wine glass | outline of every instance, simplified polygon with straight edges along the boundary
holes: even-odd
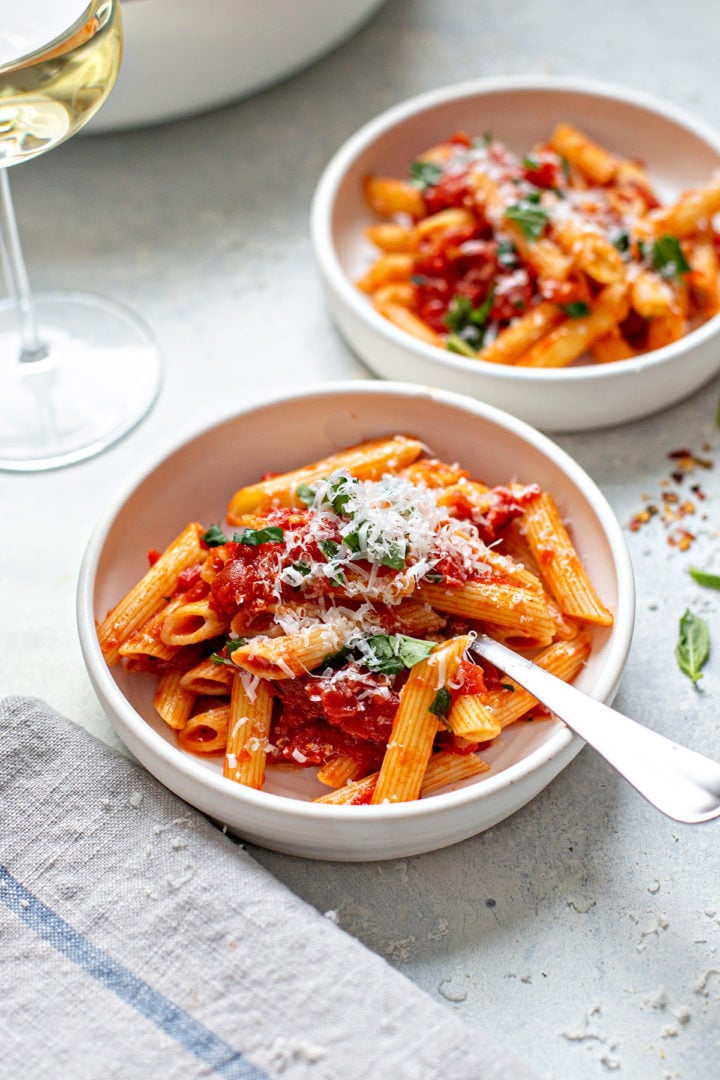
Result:
[[[0,470],[31,471],[55,468],[95,455],[132,429],[151,408],[160,387],[161,367],[157,347],[143,323],[124,307],[101,297],[77,292],[31,293],[18,235],[8,179],[8,168],[55,148],[84,126],[101,106],[115,83],[122,56],[121,0],[0,0],[0,245],[9,298],[0,303]]]

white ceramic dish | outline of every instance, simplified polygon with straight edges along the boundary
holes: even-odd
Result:
[[[288,853],[322,859],[360,861],[405,856],[439,848],[487,829],[528,802],[573,758],[583,744],[560,723],[550,720],[508,728],[485,755],[493,768],[477,782],[418,802],[391,806],[323,806],[301,801],[324,791],[311,770],[276,768],[266,791],[249,790],[223,778],[217,760],[203,760],[178,749],[173,734],[155,715],[151,705],[153,679],[106,667],[98,645],[94,625],[144,572],[146,550],[165,546],[191,519],[210,524],[223,519],[228,498],[239,485],[254,481],[267,470],[283,471],[371,437],[400,431],[420,436],[440,458],[460,462],[490,483],[506,482],[509,477],[537,481],[554,493],[599,591],[617,617],[613,629],[596,631],[592,655],[576,684],[600,701],[612,700],[631,644],[634,610],[633,575],[622,532],[603,496],[580,467],[550,440],[506,414],[462,396],[409,385],[362,381],[333,385],[250,409],[198,433],[153,465],[117,499],[95,529],[81,569],[78,591],[78,621],[82,650],[92,683],[119,737],[150,772],[184,799],[251,842]]]
[[[388,110],[365,125],[338,150],[321,177],[314,198],[311,217],[312,239],[333,316],[344,338],[375,373],[388,379],[409,379],[473,395],[549,431],[572,431],[620,424],[657,411],[690,394],[720,369],[720,316],[716,316],[678,342],[643,356],[611,364],[540,370],[490,364],[459,356],[412,338],[374,311],[369,301],[353,284],[369,266],[375,252],[364,237],[364,229],[376,219],[363,201],[362,181],[370,173],[405,176],[409,164],[421,151],[461,129],[475,135],[489,130],[517,153],[525,153],[563,120],[574,124],[617,153],[644,161],[663,201],[676,197],[682,190],[705,183],[720,165],[720,135],[675,107],[630,90],[583,80],[534,77],[478,80],[431,91]]]
[[[146,126],[185,117],[238,100],[299,71],[348,38],[385,0],[302,0],[275,0],[270,4],[257,0],[123,0],[122,9],[125,34],[124,58],[118,81],[109,98],[87,129],[93,133]]]

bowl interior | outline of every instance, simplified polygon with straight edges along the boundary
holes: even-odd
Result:
[[[147,550],[163,548],[192,519],[206,525],[223,522],[228,499],[237,486],[255,481],[266,471],[285,471],[371,437],[400,432],[420,436],[438,458],[461,462],[473,475],[490,483],[536,481],[552,492],[571,526],[578,548],[605,602],[618,615],[614,629],[596,631],[592,656],[576,684],[587,692],[607,701],[615,691],[629,647],[633,608],[632,578],[620,529],[601,495],[582,471],[550,441],[501,412],[451,394],[389,384],[368,383],[327,390],[255,408],[195,436],[151,470],[98,531],[90,546],[97,549],[97,570],[88,582],[95,616],[99,620],[145,571]],[[157,717],[152,707],[153,676],[127,675],[119,665],[108,672],[96,643],[84,642],[95,680],[116,695],[119,691],[148,726],[140,731],[176,747],[175,734]],[[499,775],[510,779],[519,762],[557,742],[559,725],[552,721],[518,724],[508,728],[484,756],[493,766],[476,784],[497,784]],[[314,770],[286,767],[269,770],[266,791],[305,800],[326,791],[314,778]],[[209,773],[221,774],[221,758],[189,755],[178,748],[177,753],[200,780]],[[228,798],[243,798],[234,786],[228,784]]]
[[[366,226],[377,220],[365,203],[362,192],[363,178],[372,173],[405,177],[410,162],[422,151],[459,130],[475,136],[490,132],[521,156],[546,137],[558,122],[570,122],[612,151],[645,164],[662,201],[674,200],[684,189],[703,184],[720,165],[720,146],[698,125],[676,117],[672,109],[667,110],[602,91],[555,86],[461,87],[438,93],[439,100],[432,103],[433,94],[425,96],[419,109],[411,101],[372,121],[339,153],[333,187],[328,189],[331,239],[342,272],[351,284],[378,254],[363,236]],[[357,293],[357,303],[367,303],[364,297]]]

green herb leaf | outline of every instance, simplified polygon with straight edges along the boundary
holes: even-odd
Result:
[[[314,486],[306,484],[299,484],[295,491],[295,495],[298,501],[306,507],[310,507],[315,503],[316,497],[316,492]]]
[[[519,200],[516,204],[509,206],[505,212],[505,217],[518,225],[526,239],[530,241],[538,239],[543,233],[548,220],[548,213],[538,204],[539,192],[537,198],[532,195]]]
[[[652,267],[664,278],[670,280],[678,280],[682,274],[688,273],[691,269],[684,256],[679,240],[671,235],[663,235],[653,242],[650,259]]]
[[[613,246],[621,253],[624,253],[628,251],[630,246],[630,238],[628,232],[622,232],[617,236],[613,242]]]
[[[380,559],[380,565],[397,570],[403,570],[406,564],[406,545],[402,546],[391,542],[387,555]]]
[[[230,639],[226,642],[225,651],[231,656],[239,648],[247,642],[247,638],[239,638],[235,639]],[[213,652],[210,657],[213,664],[235,667],[232,661],[224,657],[219,653]]]
[[[447,687],[443,686],[438,691],[429,709],[432,714],[438,716],[444,723],[449,715],[451,704],[451,695]]]
[[[432,572],[428,572],[425,576],[425,580],[430,583],[442,583],[444,580],[444,576],[442,573]]]
[[[345,513],[347,505],[353,494],[352,489],[357,487],[359,483],[358,479],[349,475],[343,476],[335,481],[330,485],[330,500],[332,507],[336,514],[341,515]]]
[[[202,535],[201,540],[209,547],[222,546],[228,542],[228,538],[218,526],[213,523]]]
[[[340,545],[336,541],[329,539],[326,539],[318,541],[318,546],[329,563],[336,556],[340,549]]]
[[[435,162],[427,161],[413,161],[410,166],[410,177],[413,185],[423,190],[429,187],[436,185],[442,177],[442,166]]]
[[[517,265],[518,259],[517,251],[512,243],[506,240],[502,240],[497,243],[496,254],[499,263],[506,268],[513,268]]]
[[[265,543],[282,543],[284,538],[284,533],[282,528],[278,526],[268,526],[263,528],[255,530],[251,529],[243,529],[242,532],[236,532],[233,536],[233,542],[251,546],[258,546]]]
[[[408,670],[429,656],[436,643],[399,634],[392,635],[376,635],[368,639],[367,644],[371,653],[364,659],[370,670],[386,674],[397,674],[404,670]]]
[[[583,301],[576,301],[564,305],[560,305],[567,315],[571,318],[578,318],[586,316],[590,314],[590,309],[587,303]]]
[[[720,575],[713,574],[702,570],[693,566],[689,567],[689,573],[693,580],[702,586],[716,589],[720,589]]]
[[[709,656],[710,648],[709,628],[704,619],[686,610],[679,622],[679,636],[675,651],[678,664],[681,670],[695,683],[702,677],[701,670]]]
[[[477,357],[478,349],[473,347],[465,340],[456,334],[450,334],[446,340],[446,349],[451,352],[473,358]]]
[[[509,692],[514,693],[516,688],[514,684],[508,683],[501,683],[501,688]]]
[[[301,561],[296,563],[292,564],[292,568],[302,575],[307,576],[311,574],[311,567],[306,563]]]
[[[522,158],[522,163],[523,167],[527,169],[532,171],[537,170],[540,166],[539,160],[535,157],[529,155]]]
[[[328,654],[323,660],[320,667],[327,667],[338,668],[342,666],[350,655],[350,649],[346,646],[344,646],[333,653]]]

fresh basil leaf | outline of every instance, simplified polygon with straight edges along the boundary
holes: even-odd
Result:
[[[344,646],[337,651],[327,655],[323,660],[320,665],[321,668],[327,667],[338,668],[342,666],[348,658],[350,654],[350,649],[346,646]]]
[[[385,674],[397,674],[404,670],[408,670],[428,657],[435,646],[435,642],[414,638],[399,634],[392,635],[376,635],[368,639],[367,645],[371,655],[366,656],[365,661],[370,670]]]
[[[478,352],[478,348],[475,348],[457,334],[450,334],[446,340],[446,350],[464,356],[475,358]]]
[[[326,539],[318,541],[318,546],[329,563],[336,556],[340,549],[340,545],[336,541],[329,539]]]
[[[653,242],[650,259],[652,267],[664,278],[668,280],[679,280],[682,274],[688,273],[691,269],[685,258],[679,240],[673,235],[663,235]]]
[[[406,562],[406,545],[402,546],[393,543],[389,545],[389,550],[387,555],[380,559],[380,565],[397,570],[401,570],[405,568]]]
[[[439,182],[442,176],[442,166],[435,162],[418,160],[411,163],[410,168],[411,183],[422,190],[435,185]]]
[[[307,507],[311,507],[315,503],[316,497],[316,491],[314,486],[306,484],[299,484],[295,491],[295,496],[300,503]]]
[[[247,643],[247,637],[234,637],[224,644],[229,657],[231,657],[234,651]],[[231,667],[235,666],[232,661],[225,657],[221,657],[219,652],[210,652],[210,659],[215,664],[227,664]]]
[[[548,213],[538,204],[538,200],[531,195],[521,199],[516,203],[508,207],[505,212],[505,217],[519,226],[527,240],[537,240],[543,233],[548,220]]]
[[[451,704],[451,697],[450,692],[444,685],[438,691],[432,703],[429,707],[429,712],[439,717],[444,723],[449,715]]]
[[[501,688],[511,693],[514,693],[516,688],[514,684],[508,683],[501,683]]]
[[[529,155],[522,158],[522,164],[524,168],[532,171],[536,170],[540,167],[540,163],[538,159]]]
[[[590,309],[588,305],[585,301],[575,301],[564,305],[560,305],[567,315],[571,318],[580,318],[590,314]]]
[[[428,572],[425,576],[425,580],[430,583],[442,583],[444,580],[444,576],[442,573],[432,572]]]
[[[240,533],[236,532],[233,536],[233,542],[251,546],[258,546],[265,543],[282,543],[284,538],[284,533],[282,528],[278,526],[268,526],[256,530],[245,528]]]
[[[359,482],[356,477],[348,476],[344,476],[330,484],[330,501],[333,509],[336,514],[341,515],[345,513],[347,505],[353,494],[351,489],[357,486]]]
[[[679,636],[675,651],[678,664],[681,670],[695,683],[702,677],[701,670],[709,656],[710,648],[709,627],[703,618],[686,609],[679,622]]]
[[[628,232],[622,232],[617,236],[613,242],[613,246],[621,253],[624,253],[628,251],[630,247],[630,238]]]
[[[222,546],[228,542],[228,538],[218,526],[213,523],[202,535],[201,540],[209,547]]]
[[[518,257],[516,250],[511,242],[506,240],[502,240],[497,243],[496,256],[499,263],[506,268],[513,268],[517,265]]]
[[[702,586],[720,590],[720,575],[713,574],[702,570],[693,566],[689,567],[689,574],[694,581]]]
[[[396,641],[397,654],[407,669],[412,668],[416,664],[427,659],[435,647],[435,642],[415,638],[404,635],[395,635]]]
[[[343,544],[351,551],[355,553],[359,552],[361,547],[360,538],[358,532],[354,532],[343,536]]]

